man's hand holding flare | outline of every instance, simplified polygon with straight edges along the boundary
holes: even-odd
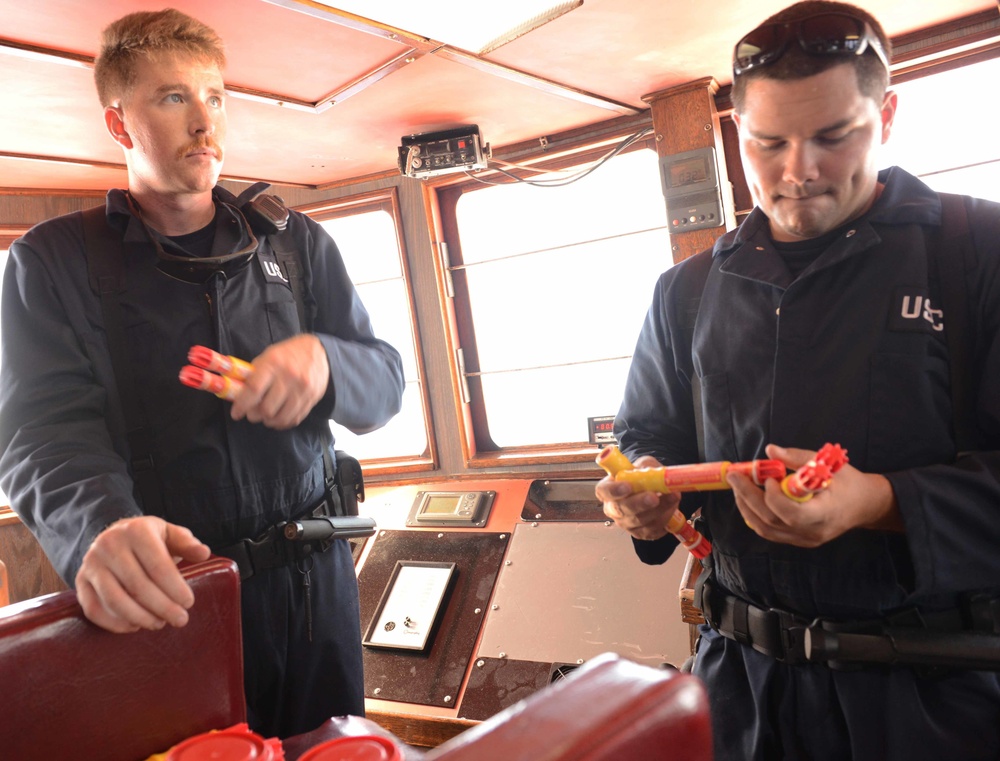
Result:
[[[728,490],[727,473],[741,473],[759,487],[768,479],[780,479],[783,494],[797,501],[805,502],[817,492],[828,487],[833,475],[848,462],[846,451],[836,444],[826,444],[808,463],[794,472],[786,475],[786,465],[779,460],[765,459],[734,463],[727,461],[665,467],[635,468],[616,446],[605,447],[598,456],[597,462],[615,481],[630,483],[633,493],[645,491],[665,494],[688,491]],[[667,527],[695,557],[704,558],[711,550],[711,545],[684,517],[678,509],[671,517]]]
[[[618,481],[627,481],[632,485],[633,491],[651,491],[665,493],[681,490],[668,488],[664,485],[668,479],[662,471],[670,470],[666,468],[636,468],[615,445],[604,448],[598,456],[597,463],[613,478]],[[706,557],[711,551],[711,545],[677,509],[671,516],[666,527],[669,532],[675,535],[684,547],[696,557],[700,559]]]
[[[232,401],[254,368],[251,364],[235,357],[221,354],[203,346],[193,346],[188,353],[188,360],[191,364],[184,366],[179,375],[181,382],[190,387],[208,391],[225,400]]]

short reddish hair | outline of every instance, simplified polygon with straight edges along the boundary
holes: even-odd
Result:
[[[167,9],[156,12],[138,12],[127,15],[110,24],[103,32],[101,48],[95,63],[95,82],[102,107],[112,105],[126,97],[134,84],[136,63],[141,58],[164,52],[182,53],[215,63],[221,70],[225,65],[225,55],[222,40],[214,30],[201,22],[174,9]]]

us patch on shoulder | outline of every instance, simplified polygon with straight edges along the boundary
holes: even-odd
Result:
[[[286,273],[277,259],[273,251],[268,248],[267,250],[258,250],[257,255],[257,259],[266,282],[283,285],[290,288],[291,287]]]
[[[902,332],[939,332],[944,330],[944,319],[943,310],[935,307],[926,291],[915,287],[900,286],[895,292],[891,302],[889,320],[889,329]]]

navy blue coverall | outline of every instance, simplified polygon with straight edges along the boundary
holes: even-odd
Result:
[[[141,221],[131,213],[124,191],[112,190],[107,196],[107,221],[123,236],[127,287],[122,299],[128,358],[149,432],[165,520],[185,526],[213,549],[259,536],[270,526],[306,514],[324,499],[323,448],[333,449],[330,419],[358,432],[383,426],[399,409],[404,381],[397,350],[376,338],[334,241],[317,223],[293,211],[288,223],[302,264],[314,330],[327,352],[331,374],[327,394],[298,427],[283,432],[228,416],[228,403],[179,383],[178,374],[192,345],[203,345],[250,361],[270,345],[301,332],[295,300],[287,280],[262,246],[243,264],[230,264],[198,283],[165,275]],[[125,424],[98,296],[90,289],[80,213],[74,213],[38,225],[12,245],[4,279],[0,379],[0,481],[14,509],[36,536],[61,577],[72,584],[91,541],[112,522],[146,512],[134,494]],[[294,565],[258,573],[242,583],[245,678],[250,724],[265,736],[284,736],[313,729],[332,715],[364,713],[357,583],[349,545],[339,539],[329,551],[315,557],[311,574],[312,642],[308,641],[302,578]],[[239,251],[251,244],[251,234],[228,191],[217,186],[214,257]],[[167,253],[179,254],[167,239],[160,240]]]
[[[680,508],[689,516],[700,507],[712,541],[715,581],[731,593],[756,605],[790,611],[807,619],[870,620],[908,609],[939,611],[957,607],[962,592],[1000,587],[1000,204],[974,200],[969,208],[975,256],[965,279],[981,359],[976,413],[980,450],[955,461],[947,343],[942,332],[941,288],[927,257],[942,221],[939,196],[898,167],[879,174],[885,188],[869,213],[852,223],[795,279],[772,244],[767,219],[759,209],[708,250],[663,273],[636,347],[615,431],[622,449],[631,459],[650,454],[666,465],[699,461],[694,399],[700,396],[705,461],[762,459],[766,443],[816,450],[827,441],[842,444],[859,470],[884,474],[893,485],[906,533],[854,530],[814,550],[770,543],[745,526],[729,491],[684,495]],[[931,678],[905,666],[838,671],[821,664],[786,665],[703,626],[694,666],[709,688],[718,759],[995,759],[1000,757],[1000,682],[996,673],[954,671]],[[663,563],[678,544],[670,535],[656,541],[634,541],[638,556],[646,563]]]

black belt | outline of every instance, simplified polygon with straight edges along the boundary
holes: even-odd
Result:
[[[711,573],[706,571],[698,578],[695,603],[700,605],[707,623],[720,634],[785,663],[795,664],[808,662],[805,650],[805,633],[810,621],[787,611],[774,608],[764,608],[748,602],[720,588],[711,581]]]
[[[315,553],[325,551],[333,542],[293,542],[285,539],[283,523],[271,527],[261,535],[253,540],[248,538],[220,548],[213,548],[213,553],[233,560],[237,563],[243,582],[259,572],[287,566]],[[307,515],[318,517],[335,514],[334,508],[325,500]]]
[[[713,583],[711,571],[704,571],[697,583],[695,603],[700,606],[708,624],[722,635],[786,664],[825,663],[833,667],[842,667],[846,664],[920,664],[972,669],[1000,670],[1000,621],[996,596],[969,599],[972,604],[962,608],[931,612],[911,610],[871,621],[837,621],[818,618],[810,620],[792,612],[759,606],[742,599]]]

